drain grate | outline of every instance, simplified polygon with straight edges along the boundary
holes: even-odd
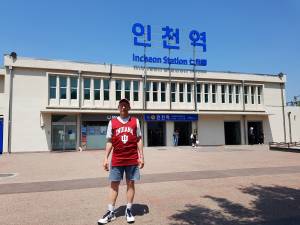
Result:
[[[16,175],[13,173],[0,173],[0,178],[12,177]]]

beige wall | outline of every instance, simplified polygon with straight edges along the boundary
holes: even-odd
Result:
[[[218,116],[210,116],[200,115],[198,121],[198,136],[200,145],[224,145],[225,143],[224,128],[224,120],[222,117]]]
[[[287,129],[287,141],[290,142],[299,142],[300,140],[300,107],[298,106],[288,106],[290,107],[286,107],[286,111]]]
[[[46,79],[46,73],[42,71],[31,70],[27,69],[14,69],[13,88],[12,120],[11,145],[12,152],[41,151],[46,151],[50,150],[51,130],[50,116],[46,116],[43,118],[45,125],[44,129],[41,126],[41,117],[40,110],[45,108],[47,105],[47,91],[48,89]]]

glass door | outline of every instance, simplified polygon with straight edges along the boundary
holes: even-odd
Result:
[[[52,135],[53,133],[52,140],[52,149],[55,150],[75,150],[76,148],[77,135],[76,134],[76,125],[53,125],[52,128]]]
[[[65,130],[65,126],[63,125],[53,125],[52,128],[52,149],[55,150],[64,150],[64,144]]]
[[[75,150],[76,148],[76,125],[65,125],[64,138],[64,150]]]

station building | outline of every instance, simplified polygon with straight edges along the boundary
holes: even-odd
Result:
[[[256,137],[251,144],[266,143],[273,141],[300,141],[300,115],[299,106],[290,110],[286,107],[285,87],[286,76],[282,74],[277,75],[265,74],[254,74],[231,72],[194,71],[181,69],[145,68],[107,64],[99,64],[53,60],[36,59],[4,55],[4,69],[0,70],[0,119],[3,126],[2,136],[3,140],[2,152],[19,152],[104,149],[106,141],[105,137],[108,121],[118,115],[118,103],[121,98],[127,98],[131,104],[131,114],[140,120],[145,146],[173,146],[173,134],[175,130],[179,130],[179,145],[190,145],[190,134],[195,131],[200,145],[239,145],[250,144],[249,133],[251,128]]]

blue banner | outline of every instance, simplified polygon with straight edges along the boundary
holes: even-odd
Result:
[[[197,121],[198,119],[198,115],[193,114],[189,115],[185,114],[145,114],[144,116],[144,120],[147,121]]]

